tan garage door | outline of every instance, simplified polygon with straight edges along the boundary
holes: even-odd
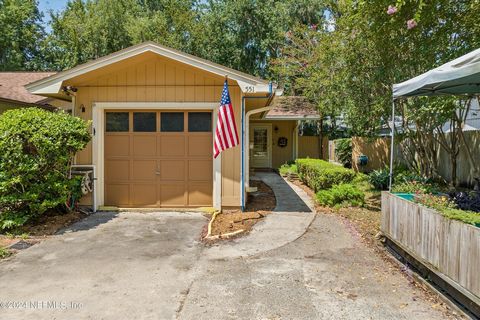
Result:
[[[109,111],[105,115],[105,204],[123,207],[189,207],[212,206],[212,114],[208,111],[189,111],[183,112],[142,110],[128,111]]]

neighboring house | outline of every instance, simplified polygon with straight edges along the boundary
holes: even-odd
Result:
[[[150,42],[146,42],[123,50],[37,81],[26,86],[30,93],[56,99],[72,99],[74,105],[73,114],[87,120],[92,120],[93,130],[93,141],[75,157],[77,165],[93,165],[96,171],[96,176],[93,201],[95,206],[111,205],[121,207],[241,207],[245,205],[249,171],[248,160],[250,135],[247,126],[253,124],[253,149],[258,150],[266,146],[267,152],[280,135],[294,140],[295,123],[301,115],[280,115],[273,112],[272,117],[279,116],[276,120],[258,118],[271,108],[276,96],[283,93],[275,84],[203,59]],[[229,88],[239,134],[244,133],[243,144],[223,152],[214,160],[212,154],[216,117],[224,81],[228,77]],[[271,123],[273,133],[268,136],[269,128],[259,133],[257,123]],[[275,160],[276,154],[272,153],[272,164],[265,162],[266,168],[281,162]],[[275,134],[275,122],[280,130]],[[249,123],[248,117],[258,119]],[[287,139],[286,146],[293,145]],[[291,159],[295,156],[290,150]],[[289,124],[283,129],[284,122]]]
[[[24,107],[35,106],[51,110],[58,107],[59,108],[67,109],[71,103],[67,101],[49,98],[28,92],[24,86],[31,82],[37,81],[55,74],[54,72],[0,72],[0,114],[9,109],[19,108]]]
[[[471,101],[470,107],[466,116],[462,127],[463,131],[476,131],[480,130],[480,107],[478,97]],[[451,125],[450,121],[446,123],[445,123],[443,127],[443,132],[447,133],[451,132]]]

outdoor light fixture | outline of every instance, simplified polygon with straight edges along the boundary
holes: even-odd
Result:
[[[86,110],[84,105],[82,104],[81,103],[80,108],[81,112],[84,113],[85,113]]]
[[[72,95],[70,94],[75,93],[79,90],[78,89],[72,86],[64,86],[63,88],[62,86],[62,91],[63,91],[68,95]]]

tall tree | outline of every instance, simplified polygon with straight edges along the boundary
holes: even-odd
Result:
[[[66,9],[58,13],[51,13],[51,32],[46,39],[44,45],[44,58],[50,62],[52,69],[62,70],[101,56],[117,51],[130,45],[131,41],[126,25],[132,11],[140,11],[136,0],[122,0],[114,1],[104,0],[92,1],[72,0],[67,3]]]
[[[38,49],[39,42],[43,36],[43,30],[41,24],[41,15],[37,6],[37,1],[33,0],[0,0],[0,71],[23,70],[29,70],[35,68],[35,59],[38,55],[39,47]]]
[[[333,2],[328,11],[327,25],[312,32],[309,26],[292,30],[291,42],[294,49],[301,38],[304,44],[312,40],[314,49],[302,50],[301,45],[297,51],[285,46],[285,51],[277,61],[278,65],[291,65],[297,74],[294,78],[290,77],[292,70],[277,69],[279,78],[287,81],[287,87],[303,92],[317,103],[321,109],[337,111],[351,127],[355,135],[371,135],[376,133],[379,128],[387,123],[391,102],[391,85],[412,77],[474,49],[480,44],[478,29],[474,22],[476,16],[480,15],[480,3],[475,0],[437,0],[427,3],[423,1],[397,1],[403,5],[395,8],[388,0],[362,1],[347,0],[339,2]]]
[[[288,0],[279,1],[271,0],[260,1],[256,0],[211,0],[200,6],[201,13],[200,24],[204,28],[197,40],[197,53],[202,56],[207,57],[217,62],[245,72],[265,77],[272,77],[271,66],[271,61],[279,56],[281,48],[285,45],[285,33],[295,25],[301,23],[316,23],[323,18],[324,1]]]

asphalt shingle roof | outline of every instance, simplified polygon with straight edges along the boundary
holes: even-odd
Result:
[[[24,86],[27,84],[55,74],[55,72],[0,72],[0,99],[3,99],[16,101],[24,103],[34,104],[46,99],[41,96],[29,93]]]

